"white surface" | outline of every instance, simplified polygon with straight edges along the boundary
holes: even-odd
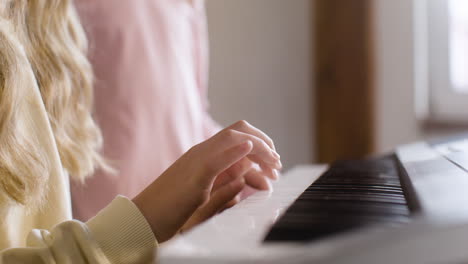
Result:
[[[313,161],[314,116],[313,107],[313,85],[312,52],[313,48],[312,35],[312,5],[314,1],[308,0],[207,0],[207,4],[211,51],[209,96],[211,107],[210,111],[215,119],[224,126],[243,118],[268,133],[274,140],[285,167],[290,168],[297,164],[306,164]]]

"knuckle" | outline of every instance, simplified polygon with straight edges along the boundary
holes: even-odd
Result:
[[[225,137],[229,139],[233,139],[235,137],[236,133],[234,129],[226,129],[224,135]]]
[[[246,120],[239,120],[237,123],[238,125],[242,127],[246,127],[250,125]]]
[[[245,120],[241,120],[237,121],[236,123],[234,123],[233,127],[240,128],[246,128],[250,126],[250,124]]]

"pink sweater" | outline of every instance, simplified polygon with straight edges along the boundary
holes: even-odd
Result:
[[[72,193],[74,218],[85,220],[94,215],[118,194],[133,197],[156,178],[185,151],[213,134],[219,129],[207,113],[208,45],[205,13],[203,0],[76,0],[76,4],[90,40],[90,58],[94,66],[96,77],[95,96],[96,118],[104,134],[104,155],[111,160],[118,171],[117,176],[99,172],[82,186],[78,184],[72,184]]]

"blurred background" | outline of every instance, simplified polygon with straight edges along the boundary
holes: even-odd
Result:
[[[209,93],[212,116],[224,126],[238,119],[245,119],[268,133],[274,138],[286,169],[298,164],[316,162],[328,162],[343,158],[358,158],[393,150],[398,145],[422,139],[468,131],[468,9],[465,0],[236,0],[207,0],[211,52],[210,88]]]

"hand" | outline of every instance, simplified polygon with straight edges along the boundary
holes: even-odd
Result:
[[[233,181],[229,181],[229,185],[219,183],[217,176],[229,170],[236,170],[237,163],[247,158],[270,170],[281,169],[281,164],[279,160],[279,156],[274,149],[273,142],[262,132],[243,121],[241,121],[223,130],[208,140],[193,147],[164,172],[161,176],[136,197],[133,200],[136,205],[148,221],[158,241],[163,242],[169,239],[180,230],[197,209],[209,204],[210,197],[222,197],[220,190],[228,190],[234,193],[241,190],[244,184],[240,178],[241,173],[234,173],[240,177]],[[216,181],[217,187],[213,188]],[[213,204],[213,208],[218,207]]]
[[[223,185],[241,176],[245,178],[246,185],[258,190],[271,190],[270,180],[277,180],[279,177],[279,173],[277,169],[274,169],[260,160],[254,155],[249,155],[233,165],[231,169],[225,171],[217,177],[213,188],[216,189],[217,185]],[[258,137],[262,139],[277,153],[273,142],[266,134],[244,121],[239,121],[226,129],[243,130],[247,130]],[[279,154],[276,158],[280,159]]]
[[[254,162],[247,156],[236,163],[216,177],[209,200],[206,204],[197,209],[181,229],[180,232],[185,232],[215,215],[220,212],[233,206],[240,202],[243,197],[250,189],[241,187],[245,186],[249,186],[254,189],[259,190],[271,190],[272,188],[269,179],[276,180],[280,177],[277,169],[272,169],[265,164],[260,165]],[[238,129],[242,130],[242,127],[248,127],[249,130],[267,140],[271,148],[275,149],[273,142],[266,134],[252,126],[246,122],[238,122],[227,128],[230,129]]]

